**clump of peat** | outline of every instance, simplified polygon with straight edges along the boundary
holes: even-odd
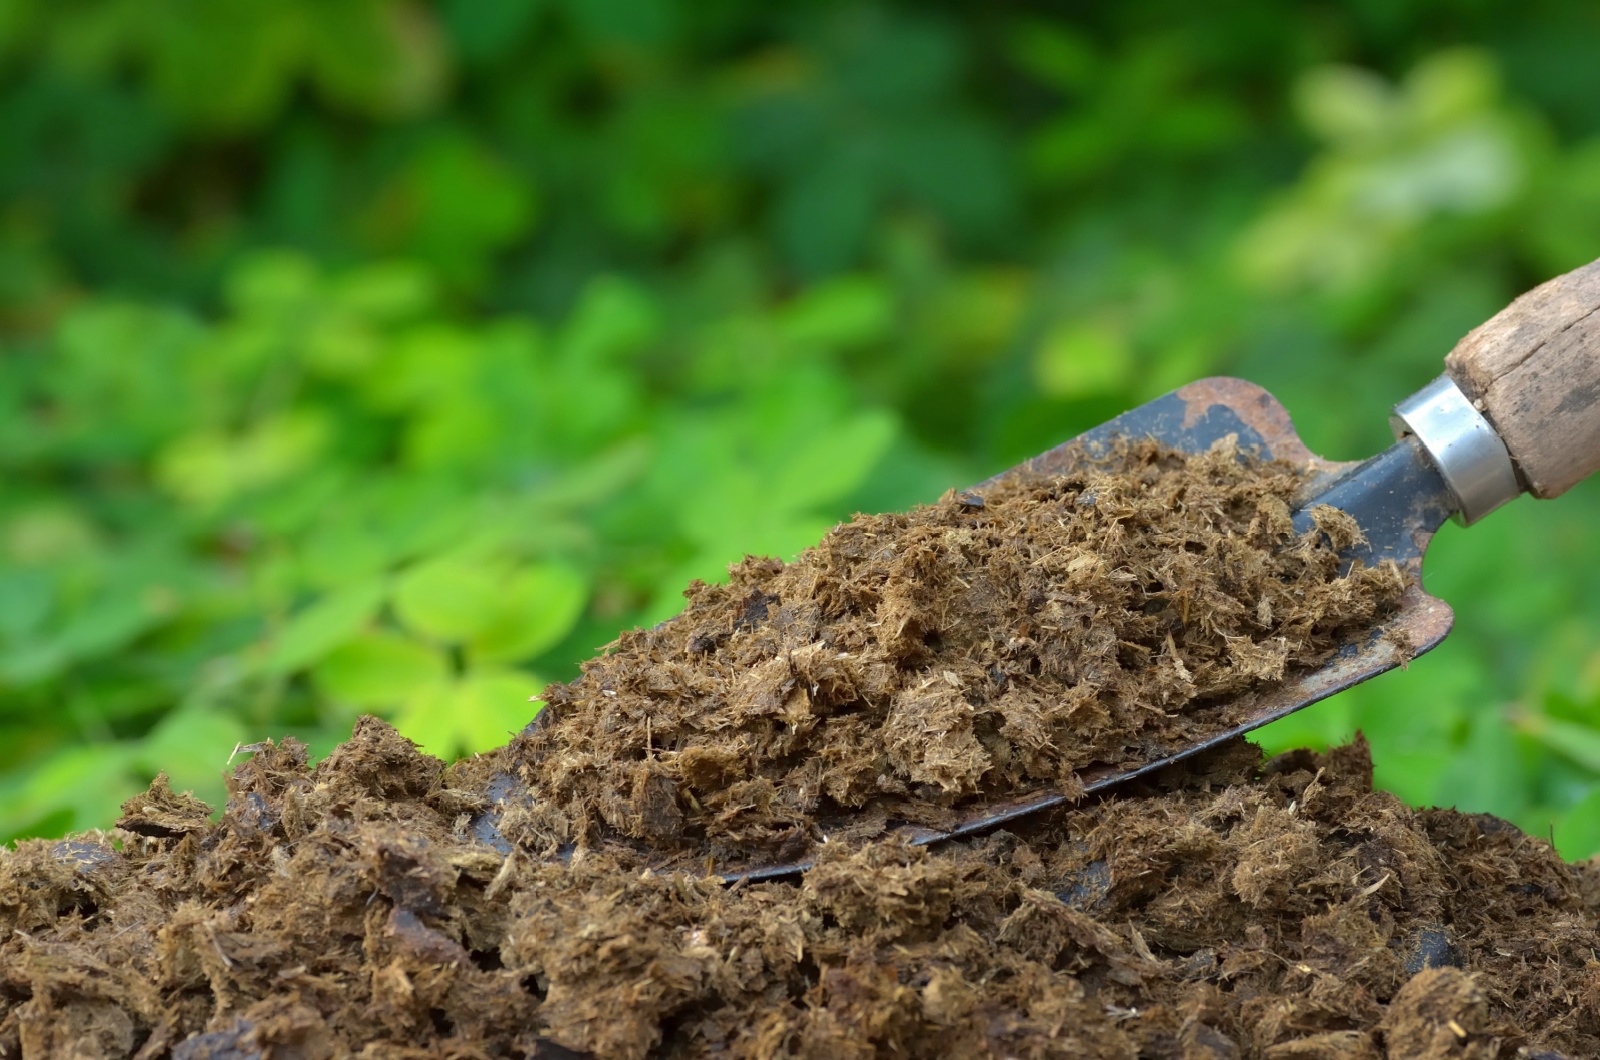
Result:
[[[548,850],[613,834],[715,856],[792,856],[815,840],[815,817],[843,811],[864,822],[898,819],[939,827],[965,802],[1052,787],[1070,792],[1085,765],[1145,761],[1234,725],[1241,694],[1273,684],[1298,667],[1315,666],[1397,600],[1407,583],[1393,564],[1341,574],[1338,552],[1361,538],[1353,519],[1330,507],[1315,512],[1315,527],[1297,535],[1290,507],[1303,478],[1294,467],[1241,455],[1229,439],[1204,455],[1187,455],[1144,441],[1080,460],[1076,473],[1046,478],[1017,473],[909,513],[860,517],[837,528],[791,563],[752,558],[734,567],[728,585],[691,585],[686,611],[655,628],[628,632],[573,682],[550,687],[542,720],[513,746],[523,780],[535,797],[521,837]]]
[[[749,559],[726,587],[695,586],[679,619],[627,635],[572,684],[552,688],[545,721],[501,751],[445,766],[372,718],[314,769],[297,742],[257,744],[233,773],[222,818],[160,779],[126,806],[115,830],[0,851],[0,1056],[221,1060],[360,1058],[1045,1057],[1102,1060],[1567,1060],[1600,1055],[1600,867],[1564,864],[1549,845],[1491,817],[1409,809],[1373,787],[1366,745],[1261,760],[1239,739],[1141,780],[978,838],[921,848],[879,832],[890,815],[936,823],[963,801],[1049,785],[1071,791],[1075,770],[1228,730],[1235,703],[1364,634],[1407,587],[1393,566],[1341,575],[1337,553],[1357,536],[1349,519],[1325,509],[1298,535],[1289,519],[1297,473],[1220,448],[1195,458],[1132,444],[1054,480],[1011,478],[906,515],[857,518],[790,565]],[[858,812],[863,828],[821,848],[803,876],[728,885],[709,873],[664,870],[730,851],[782,851],[824,811]]]
[[[257,1060],[368,1058],[920,1057],[993,1056],[1087,1060],[1573,1060],[1600,1055],[1600,872],[1562,862],[1548,845],[1492,817],[1410,809],[1372,787],[1365,745],[1260,760],[1240,741],[1130,789],[981,838],[919,850],[894,839],[828,850],[802,878],[727,886],[712,878],[654,871],[601,852],[555,862],[477,842],[470,824],[486,777],[507,768],[502,754],[447,766],[420,753],[383,723],[365,718],[349,741],[313,770],[297,743],[262,744],[235,770],[222,820],[161,782],[128,805],[115,833],[28,841],[0,855],[0,1056]]]

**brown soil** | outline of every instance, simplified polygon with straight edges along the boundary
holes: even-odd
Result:
[[[1132,790],[980,839],[915,850],[894,839],[831,852],[801,879],[726,886],[712,879],[652,872],[596,854],[566,864],[499,852],[472,838],[473,789],[504,763],[492,757],[449,766],[417,752],[383,723],[366,719],[343,747],[313,770],[296,744],[262,745],[235,772],[222,821],[160,781],[127,805],[117,833],[24,842],[0,861],[0,1056],[279,1060],[336,1057],[1036,1057],[1201,1060],[1438,1060],[1600,1056],[1600,870],[1562,863],[1549,846],[1492,817],[1409,809],[1372,786],[1362,743],[1321,756],[1299,751],[1260,766],[1254,749],[1239,742]]]
[[[504,750],[446,767],[373,718],[314,769],[297,743],[255,745],[234,772],[222,818],[159,778],[107,834],[28,841],[0,854],[0,1057],[274,1060],[453,1057],[1050,1057],[1129,1060],[1493,1060],[1600,1056],[1600,865],[1568,866],[1545,844],[1492,817],[1412,810],[1373,788],[1365,744],[1261,762],[1243,741],[981,838],[917,849],[895,835],[866,840],[891,814],[932,821],[964,801],[1052,784],[1071,791],[1076,767],[1138,756],[1152,735],[1201,735],[1228,717],[1228,698],[1316,662],[1373,621],[1404,586],[1394,567],[1339,576],[1337,552],[1357,531],[1331,510],[1299,538],[1288,521],[1297,475],[1222,450],[1188,459],[1138,445],[1063,481],[1012,480],[906,515],[856,519],[791,565],[747,560],[727,588],[695,587],[682,618],[626,637],[571,685],[553,688],[547,721]],[[810,841],[816,811],[860,808],[866,825],[851,841],[824,844],[803,877],[726,885],[709,873],[662,871],[660,864]]]
[[[1406,580],[1393,564],[1341,574],[1338,551],[1361,537],[1349,515],[1319,508],[1314,528],[1296,537],[1290,506],[1303,481],[1294,466],[1242,457],[1229,442],[1192,457],[1145,442],[1080,461],[1078,473],[1049,479],[1016,474],[909,513],[856,517],[790,564],[754,558],[734,567],[729,585],[691,585],[686,611],[658,627],[626,634],[570,684],[551,686],[541,721],[514,748],[534,805],[517,838],[547,852],[616,835],[732,860],[797,858],[819,839],[816,819],[847,810],[861,821],[897,819],[940,827],[962,806],[1048,787],[1073,792],[1083,766],[1158,758],[1146,746],[1153,734],[1195,742],[1235,724],[1228,700],[1321,661],[1400,597]]]

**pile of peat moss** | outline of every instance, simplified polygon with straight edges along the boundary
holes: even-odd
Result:
[[[1341,574],[1338,552],[1359,540],[1360,530],[1345,513],[1323,507],[1303,535],[1291,523],[1291,503],[1304,482],[1298,468],[1241,455],[1230,439],[1195,457],[1143,441],[1079,460],[1077,473],[1046,478],[1017,473],[909,513],[856,517],[789,563],[747,558],[725,586],[692,585],[686,611],[657,627],[625,634],[570,684],[551,686],[540,723],[516,743],[515,756],[536,804],[520,838],[549,851],[614,835],[732,858],[791,857],[817,840],[815,820],[845,811],[861,821],[897,819],[940,827],[963,805],[1050,788],[1071,791],[1085,765],[1148,761],[1231,727],[1248,693],[1322,661],[1398,599],[1407,581],[1393,564]]]
[[[117,833],[25,842],[0,858],[0,1056],[277,1060],[376,1058],[1058,1057],[1074,1060],[1575,1060],[1600,1055],[1600,870],[1566,864],[1545,844],[1492,817],[1412,810],[1372,787],[1364,744],[1320,756],[1300,751],[1262,764],[1242,742],[1125,792],[977,839],[917,850],[893,839],[830,852],[800,879],[733,885],[589,854],[561,864],[478,843],[469,827],[483,777],[505,764],[492,758],[444,766],[370,718],[329,758],[311,770],[297,744],[262,745],[235,771],[222,821],[161,783],[127,805]]]
[[[1373,788],[1365,745],[1266,762],[1240,740],[1122,788],[976,838],[919,849],[893,834],[825,844],[803,876],[728,885],[706,872],[664,871],[691,850],[780,850],[828,809],[936,820],[964,801],[1074,782],[1074,770],[1227,728],[1231,705],[1365,632],[1406,587],[1394,567],[1341,575],[1337,552],[1357,536],[1348,518],[1323,510],[1305,535],[1289,519],[1298,476],[1223,448],[1194,459],[1135,445],[1058,480],[1009,479],[907,515],[857,518],[790,565],[747,560],[726,588],[694,587],[683,617],[625,637],[572,684],[552,689],[547,721],[496,753],[445,766],[372,718],[314,769],[294,741],[246,747],[221,818],[159,777],[108,833],[26,842],[0,854],[0,1057],[315,1060],[328,1058],[1057,1057],[1085,1060],[1556,1060],[1600,1056],[1600,868],[1565,864],[1547,844],[1493,818],[1409,809]]]

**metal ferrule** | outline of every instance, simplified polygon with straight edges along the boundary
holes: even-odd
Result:
[[[1458,502],[1457,521],[1468,526],[1522,493],[1509,452],[1497,432],[1448,375],[1442,375],[1395,407],[1389,421],[1397,439],[1414,434],[1433,461]]]

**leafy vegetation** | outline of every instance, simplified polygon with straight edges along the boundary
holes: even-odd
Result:
[[[955,4],[748,5],[724,0],[337,0],[2,0],[0,30],[0,825],[11,836],[99,825],[157,769],[213,799],[234,745],[290,732],[326,749],[362,710],[381,714],[442,756],[492,747],[530,716],[528,698],[626,627],[670,615],[688,578],[713,578],[744,551],[792,554],[850,511],[901,508],[997,470],[1190,378],[1223,372],[1255,379],[1283,398],[1315,451],[1352,459],[1387,444],[1386,409],[1432,376],[1455,339],[1529,285],[1600,255],[1600,100],[1586,86],[1600,13],[1572,4],[1364,3],[1288,11],[1260,0],[1221,12],[1146,0],[1080,16]],[[1446,528],[1429,559],[1428,586],[1458,608],[1459,630],[1432,656],[1269,729],[1272,746],[1369,733],[1383,784],[1408,799],[1500,813],[1580,856],[1600,849],[1600,573],[1590,543],[1600,492],[1592,483],[1555,502],[1521,502],[1468,531]]]

